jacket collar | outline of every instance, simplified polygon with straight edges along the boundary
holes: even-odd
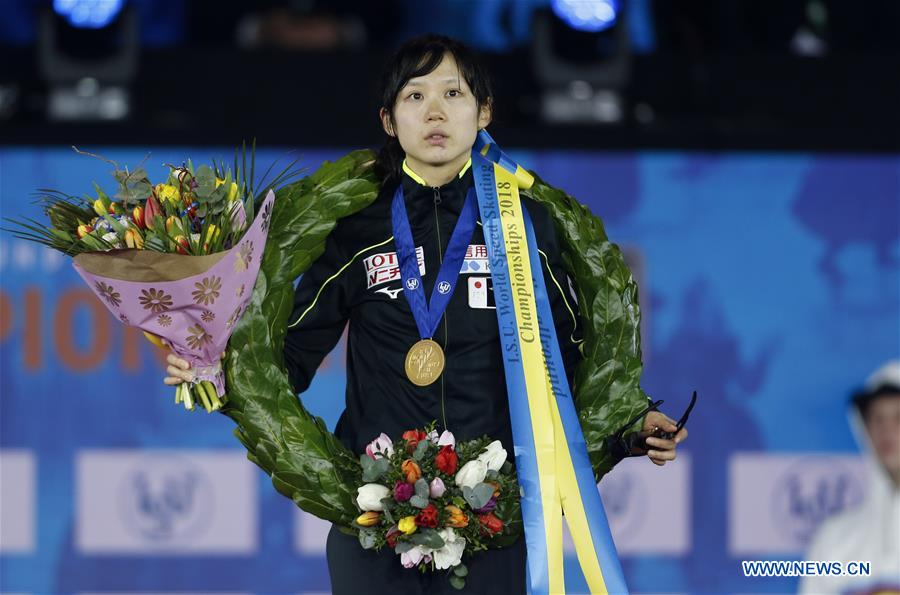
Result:
[[[404,159],[403,166],[403,173],[401,181],[408,210],[412,218],[414,213],[421,210],[417,207],[428,205],[427,213],[433,213],[435,197],[440,197],[438,208],[456,214],[460,214],[467,193],[473,182],[473,177],[470,158],[455,178],[440,187],[429,186],[426,181],[410,169]]]
[[[403,172],[409,177],[422,186],[431,187],[424,179],[413,171],[408,165],[406,159],[403,160],[402,167]],[[466,172],[471,168],[472,162],[470,157],[458,174],[457,178],[462,179]]]

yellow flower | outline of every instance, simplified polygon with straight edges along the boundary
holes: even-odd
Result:
[[[417,527],[415,523],[415,516],[409,516],[402,518],[399,522],[398,527],[400,531],[407,535],[414,533],[416,531]]]
[[[162,200],[164,199],[174,203],[180,200],[180,193],[178,188],[172,185],[159,183],[155,187],[155,193],[158,200]]]
[[[376,525],[380,521],[381,513],[373,511],[368,511],[357,517],[356,522],[359,525],[365,527],[370,527]]]
[[[215,188],[217,188],[223,184],[224,184],[225,180],[224,179],[216,178]]]
[[[220,232],[217,226],[213,224],[210,224],[207,231],[205,242],[210,242],[219,238]]]
[[[228,194],[228,202],[230,203],[234,201],[237,197],[238,191],[238,186],[236,182],[232,182]]]

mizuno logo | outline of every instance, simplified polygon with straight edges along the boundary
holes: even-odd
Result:
[[[377,289],[375,293],[383,293],[387,295],[392,299],[395,299],[397,296],[403,289],[402,287],[395,289],[385,288]]]

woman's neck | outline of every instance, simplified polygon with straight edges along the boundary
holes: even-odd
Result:
[[[405,160],[405,165],[430,187],[439,187],[448,183],[457,177],[470,158],[469,153],[465,153],[453,161],[437,165],[433,165],[416,160],[407,156]]]

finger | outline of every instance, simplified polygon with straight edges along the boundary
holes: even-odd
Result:
[[[665,465],[666,462],[664,461],[659,460],[651,458],[649,460],[654,464],[661,467]]]
[[[170,365],[166,370],[169,375],[173,377],[177,377],[183,379],[184,381],[191,382],[193,381],[193,373],[188,371],[183,370],[174,366]]]
[[[675,444],[680,443],[687,439],[688,435],[688,431],[686,428],[682,428],[674,438]]]
[[[670,461],[675,460],[677,453],[673,450],[662,451],[654,450],[649,450],[647,455],[651,460]]]
[[[183,381],[183,379],[177,377],[173,377],[169,376],[164,378],[163,383],[169,385],[176,385],[180,384],[185,381]]]
[[[645,439],[647,444],[661,450],[674,450],[676,447],[676,443],[674,440],[670,440],[657,437],[649,437]]]
[[[190,363],[184,359],[180,358],[176,355],[174,353],[170,353],[166,359],[167,363],[173,365],[180,367],[182,369],[186,370],[190,368]]]
[[[648,414],[645,426],[657,426],[668,432],[673,432],[677,430],[677,425],[671,418],[660,412],[655,411]]]

